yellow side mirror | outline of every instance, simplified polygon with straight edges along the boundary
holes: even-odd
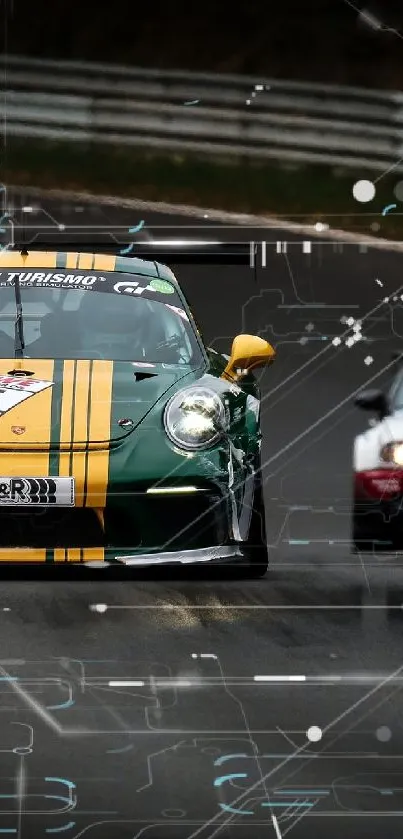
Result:
[[[241,378],[254,368],[264,366],[270,363],[274,360],[276,354],[274,349],[271,344],[258,336],[244,334],[240,334],[235,337],[233,341],[230,358],[221,378],[236,380]]]

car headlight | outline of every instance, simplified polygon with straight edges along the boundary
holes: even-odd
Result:
[[[403,442],[392,442],[383,446],[380,455],[381,459],[389,463],[393,463],[399,466],[403,466]]]
[[[213,390],[199,386],[195,386],[179,392],[169,401],[165,409],[164,420],[165,430],[170,440],[179,448],[191,451],[208,448],[215,444],[225,431],[227,427],[226,412],[224,405],[220,398]]]

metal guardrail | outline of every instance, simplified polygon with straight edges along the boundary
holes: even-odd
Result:
[[[190,152],[228,158],[275,159],[293,164],[320,163],[342,168],[353,167],[357,170],[384,171],[393,165],[395,171],[403,171],[403,93],[380,91],[234,76],[151,70],[75,62],[45,61],[14,56],[2,56],[3,76],[0,116],[8,135],[27,138],[110,144],[158,149],[169,152]]]

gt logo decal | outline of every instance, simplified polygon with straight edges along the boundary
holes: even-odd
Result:
[[[124,293],[134,295],[140,295],[146,292],[151,292],[156,293],[159,289],[153,286],[151,282],[148,286],[142,286],[136,281],[122,281],[117,283],[113,286],[113,290],[119,294]]]
[[[139,286],[139,283],[135,281],[122,281],[114,284],[114,291],[120,294],[124,293],[128,294],[132,294],[141,295],[145,290],[152,291],[153,289],[149,287],[145,287]]]

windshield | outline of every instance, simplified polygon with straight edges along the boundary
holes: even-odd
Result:
[[[399,373],[389,389],[388,398],[389,403],[393,411],[398,411],[403,410],[403,374]]]
[[[86,275],[82,273],[62,271],[54,272],[38,269],[36,273],[19,272],[22,306],[25,348],[24,358],[77,359],[104,359],[114,361],[136,361],[146,363],[162,363],[198,366],[203,362],[202,352],[187,312],[174,286],[165,281],[127,274]],[[3,271],[0,275],[0,357],[12,358],[15,350],[15,324],[16,312],[14,288],[11,284],[17,273]]]

